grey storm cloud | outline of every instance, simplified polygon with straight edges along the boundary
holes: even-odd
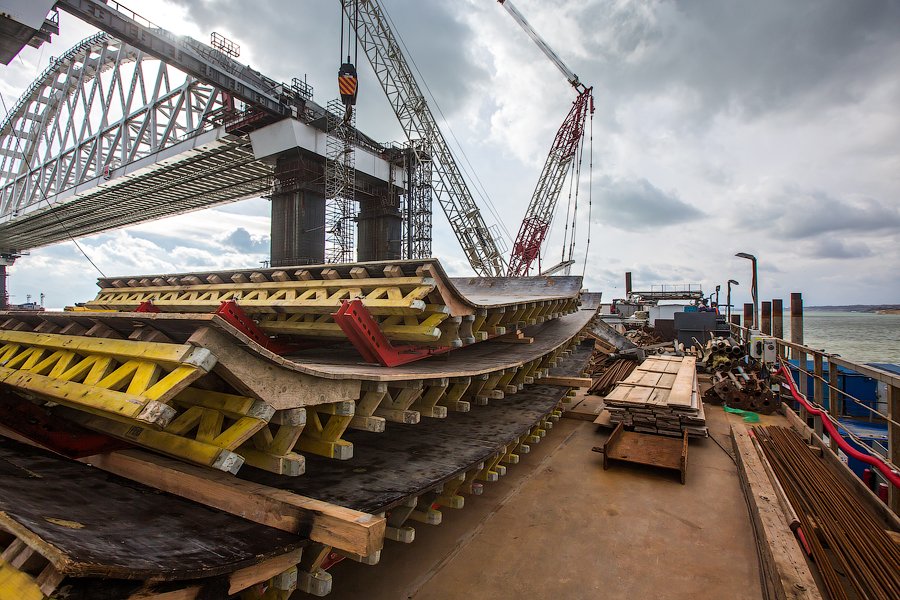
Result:
[[[839,232],[847,233],[870,234],[900,232],[900,206],[872,198],[846,199],[836,198],[822,191],[809,191],[788,187],[783,192],[755,206],[747,213],[757,226],[764,227],[780,237],[791,239],[808,239]]]
[[[192,21],[211,32],[218,28],[227,32],[244,47],[251,49],[256,63],[251,66],[268,76],[284,81],[307,75],[314,88],[315,98],[321,105],[338,96],[337,70],[345,56],[341,57],[341,4],[333,0],[272,0],[264,2],[248,2],[241,0],[213,0],[202,2],[174,0],[184,7]],[[452,3],[415,0],[392,0],[381,4],[394,24],[393,30],[400,40],[406,57],[413,68],[420,70],[445,114],[449,116],[488,74],[472,60],[468,49],[473,46],[473,32],[458,19]],[[360,46],[357,64],[360,78],[359,96],[371,95],[378,98],[381,114],[367,120],[366,132],[374,136],[397,136],[397,127],[387,108],[383,93]],[[372,103],[360,100],[360,111],[372,110]],[[344,56],[348,51],[345,32],[343,46]],[[379,121],[385,121],[387,126],[378,126]]]
[[[642,231],[664,226],[690,222],[703,218],[706,214],[680,199],[676,194],[664,192],[644,178],[615,180],[605,176],[598,183],[595,192],[600,201],[598,222],[629,231]]]
[[[707,120],[717,112],[738,110],[751,117],[778,110],[798,101],[810,101],[818,105],[850,102],[864,93],[873,73],[895,73],[900,67],[900,3],[893,0],[848,1],[844,0],[762,0],[747,3],[739,0],[688,0],[681,2],[594,0],[580,4],[578,19],[588,39],[580,67],[591,70],[602,90],[624,98],[637,93],[657,94],[668,88],[686,88],[696,93],[695,117]]]
[[[269,252],[269,238],[265,237],[258,239],[253,238],[246,229],[239,227],[227,235],[222,241],[225,246],[246,254],[265,253]]]
[[[869,257],[874,254],[870,247],[864,243],[858,242],[847,242],[834,238],[826,238],[813,243],[810,254],[814,258],[839,259],[848,259]]]

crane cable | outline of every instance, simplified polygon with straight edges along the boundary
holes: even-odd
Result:
[[[579,142],[578,151],[578,155],[575,167],[575,192],[574,205],[572,217],[572,228],[568,253],[567,260],[571,261],[573,258],[576,239],[578,201],[580,193],[580,187],[581,183],[580,179],[584,152],[584,139],[583,135]],[[570,267],[567,267],[565,271],[567,275],[570,271]]]
[[[454,141],[457,149],[463,158],[464,164],[458,164],[460,170],[469,180],[473,185],[475,192],[484,203],[495,220],[501,234],[512,244],[514,239],[507,228],[483,183],[451,126],[435,96],[431,90],[427,81],[406,44],[399,30],[396,26],[386,7],[382,6],[381,9],[391,29],[405,52],[406,56],[417,74],[429,97],[432,105],[436,108],[443,121],[444,126]]]
[[[338,74],[338,84],[341,100],[345,106],[344,123],[349,124],[352,118],[353,108],[356,104],[358,88],[358,73],[356,67],[358,60],[358,48],[359,42],[357,37],[359,13],[358,0],[353,0],[353,19],[348,16],[346,29],[347,41],[347,47],[346,62],[344,58],[345,11],[342,1],[341,12],[339,69]],[[354,55],[351,62],[351,44],[352,42]]]
[[[586,267],[591,240],[592,226],[592,193],[593,171],[593,110],[590,115],[589,130],[589,163],[588,186],[588,211],[587,236],[582,274],[583,278],[586,273]]]

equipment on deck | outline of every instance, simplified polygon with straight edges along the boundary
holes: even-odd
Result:
[[[594,447],[592,450],[603,454],[603,469],[608,470],[610,460],[615,460],[679,471],[681,484],[685,484],[686,480],[687,457],[688,451],[688,431],[683,431],[681,439],[628,431],[624,431],[624,424],[620,422],[608,439],[601,447]]]
[[[749,348],[731,337],[710,339],[702,349],[702,358],[698,363],[698,367],[713,375],[713,386],[705,394],[705,401],[717,404],[723,403],[728,407],[767,414],[775,412],[781,405],[780,395],[775,391],[781,379],[777,373],[773,373],[770,368],[775,362],[774,341],[764,336],[753,336],[749,344]]]

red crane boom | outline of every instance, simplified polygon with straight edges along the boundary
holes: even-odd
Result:
[[[556,135],[513,246],[508,269],[508,276],[527,276],[535,260],[539,259],[542,245],[549,231],[556,205],[566,177],[583,139],[588,115],[594,112],[592,89],[581,83],[578,77],[559,57],[537,33],[510,0],[497,0],[508,12],[563,74],[578,94]]]

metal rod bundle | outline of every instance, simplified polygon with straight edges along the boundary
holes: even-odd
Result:
[[[589,389],[589,393],[600,395],[604,395],[610,391],[618,382],[624,379],[633,372],[637,364],[635,361],[626,359],[617,359],[609,365],[599,378],[595,379]]]
[[[817,457],[797,434],[789,428],[773,427],[754,427],[754,433],[800,520],[803,531],[830,597],[834,600],[858,597],[876,600],[892,600],[900,597],[900,546],[891,539],[884,528],[866,509],[850,488]]]

